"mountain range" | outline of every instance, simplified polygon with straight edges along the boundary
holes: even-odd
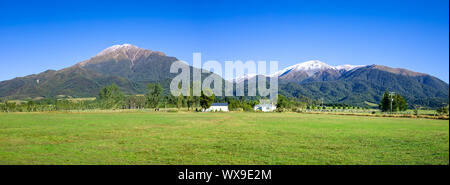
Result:
[[[313,60],[291,66],[270,75],[265,75],[265,77],[277,76],[279,79],[279,93],[291,97],[300,97],[305,96],[312,99],[319,99],[323,98],[325,102],[344,103],[362,106],[380,101],[382,92],[388,91],[398,93],[405,97],[411,105],[420,105],[430,107],[437,107],[448,103],[449,91],[449,85],[443,81],[437,78],[427,74],[415,72],[406,69],[396,68],[392,68],[380,65],[348,65],[332,66],[317,60]],[[243,77],[235,79],[235,83],[245,83],[251,78],[257,78],[258,75],[247,75]]]
[[[405,69],[395,68],[379,65],[348,65],[332,66],[317,60],[312,60],[288,67],[266,77],[275,76],[279,77],[279,93],[289,97],[299,97],[304,96],[314,99],[323,98],[325,102],[353,104],[363,106],[367,103],[377,103],[381,98],[382,93],[387,90],[399,93],[406,98],[410,105],[420,105],[430,107],[436,107],[449,102],[449,86],[446,82],[427,74],[415,72]],[[127,94],[145,94],[147,83],[161,83],[167,93],[170,82],[177,74],[169,73],[171,64],[175,62],[178,58],[167,56],[161,52],[144,49],[130,44],[111,46],[89,59],[78,63],[70,67],[59,70],[48,70],[41,73],[16,78],[0,82],[0,97],[7,99],[32,99],[38,97],[53,97],[62,95],[76,97],[89,97],[96,96],[102,87],[113,83],[117,85]],[[247,83],[249,78],[255,78],[259,75],[250,74],[235,79],[231,82],[238,83]],[[203,78],[210,74],[202,74]]]

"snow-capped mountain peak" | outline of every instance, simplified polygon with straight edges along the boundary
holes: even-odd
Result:
[[[132,64],[129,66],[134,66],[135,62],[139,59],[147,57],[151,55],[152,54],[156,54],[161,56],[165,56],[165,54],[161,52],[144,49],[131,44],[123,44],[121,45],[114,45],[107,48],[103,50],[99,53],[93,57],[89,59],[79,63],[79,65],[84,66],[90,64],[94,64],[101,63],[106,61],[115,60],[116,62],[121,61],[128,61]],[[111,60],[107,60],[104,58],[107,58]]]
[[[133,50],[140,49],[136,46],[131,44],[124,44],[120,45],[114,45],[103,50],[95,56],[100,56],[115,52],[115,51],[122,50],[126,50],[135,49]]]
[[[311,76],[316,73],[323,70],[343,70],[348,71],[357,68],[365,66],[366,65],[351,65],[347,64],[336,66],[332,66],[318,60],[312,60],[291,66],[279,71],[272,75],[282,76],[292,71],[301,71],[306,72],[308,76]]]
[[[334,69],[334,67],[327,64],[318,60],[312,60],[308,61],[290,66],[271,75],[271,76],[275,75],[276,76],[282,76],[292,71],[303,71],[307,73],[310,76],[319,71],[329,69]]]
[[[313,60],[309,61],[301,63],[291,66],[287,68],[288,70],[291,69],[290,71],[304,71],[310,76],[319,71],[329,69],[333,69],[333,67],[325,63],[318,60]]]
[[[307,70],[324,69],[329,69],[333,68],[333,67],[325,63],[318,60],[313,60],[309,61],[301,63],[292,66],[290,67],[294,67],[295,70]]]

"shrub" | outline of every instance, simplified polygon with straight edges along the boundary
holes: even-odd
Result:
[[[437,109],[436,112],[440,115],[445,115],[449,113],[449,111],[447,107],[441,107]]]
[[[281,107],[278,108],[274,111],[279,112],[284,112],[286,110],[283,108],[279,108]]]
[[[235,111],[242,112],[243,110],[243,108],[234,108],[233,111]]]

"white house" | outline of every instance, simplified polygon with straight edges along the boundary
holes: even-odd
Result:
[[[209,106],[209,108],[204,111],[208,112],[214,112],[219,111],[226,112],[230,111],[228,109],[228,103],[212,103],[210,108]]]
[[[265,112],[268,112],[276,110],[276,105],[272,102],[270,100],[262,99],[260,100],[260,104],[254,106],[254,110],[257,111],[257,110]]]
[[[257,104],[259,105],[255,105],[254,108],[255,111],[259,110],[265,112],[270,112],[276,110],[276,106],[273,104]]]

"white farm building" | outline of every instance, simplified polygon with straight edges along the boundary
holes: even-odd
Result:
[[[217,112],[219,111],[226,112],[230,111],[228,109],[228,103],[212,103],[210,108],[209,106],[209,108],[204,111],[208,112]]]
[[[276,110],[276,106],[273,104],[257,104],[259,105],[255,105],[254,108],[255,111],[259,111],[257,110],[264,112],[270,112]]]

